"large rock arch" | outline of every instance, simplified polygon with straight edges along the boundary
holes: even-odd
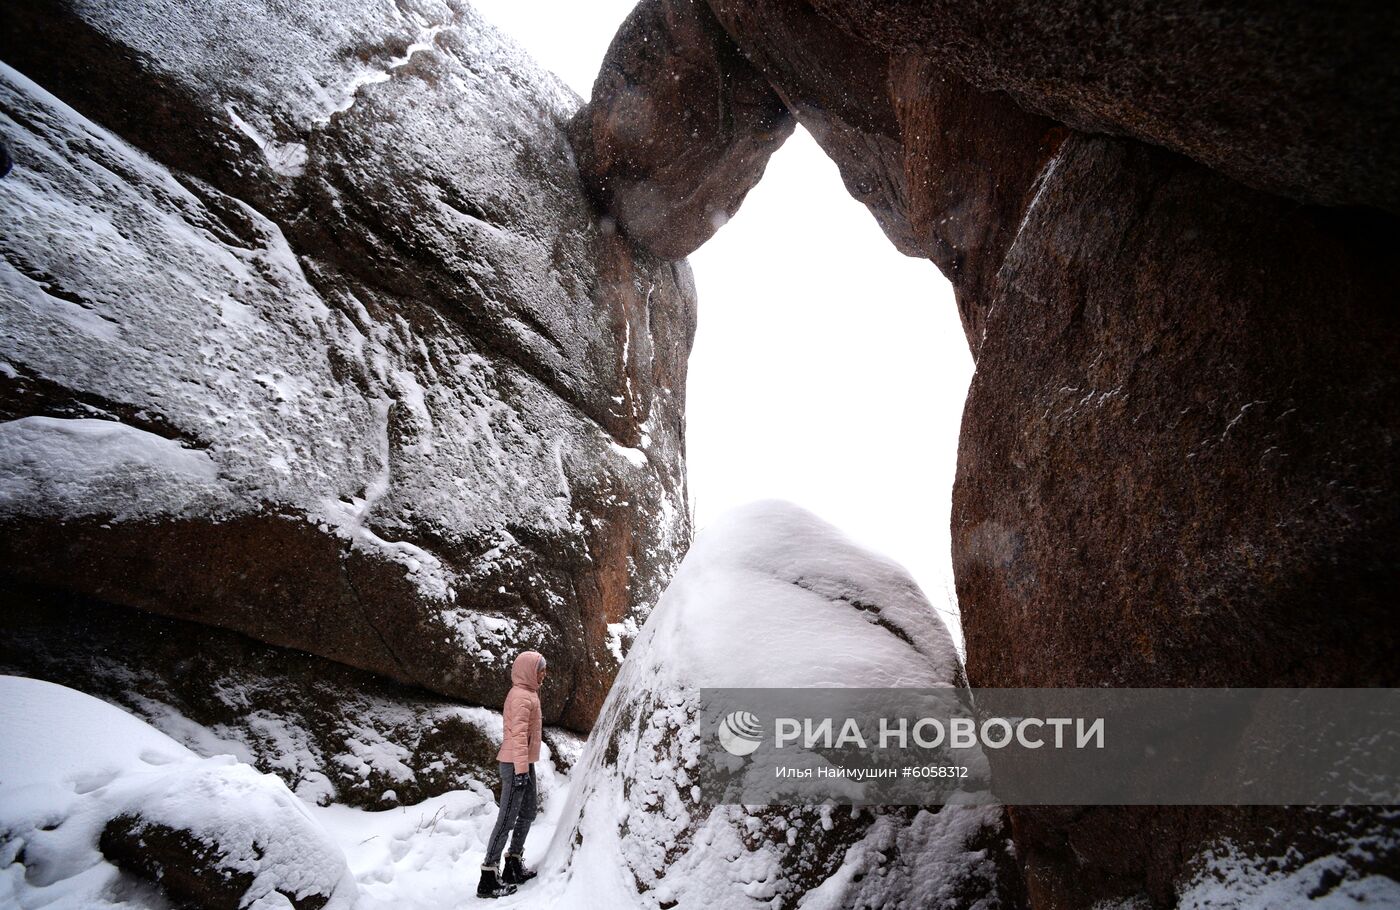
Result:
[[[1352,8],[1346,15],[1289,3],[1228,15],[1123,2],[1102,15],[1086,3],[1044,15],[1023,4],[646,0],[617,35],[587,108],[570,129],[586,184],[634,241],[668,256],[689,252],[732,214],[792,119],[809,129],[900,251],[933,260],[951,280],[977,369],[964,413],[953,513],[953,557],[974,686],[1395,686],[1393,593],[1400,589],[1400,316],[1396,310],[1396,161],[1400,69],[1388,50],[1400,29],[1395,10]],[[1036,907],[1086,906],[1102,898],[1173,902],[1199,848],[1227,831],[1245,842],[1269,825],[1296,833],[1304,852],[1334,849],[1341,834],[1311,835],[1312,818],[1275,812],[1014,810],[1019,854]],[[652,199],[641,218],[618,199]],[[1375,861],[1394,870],[1394,852]]]

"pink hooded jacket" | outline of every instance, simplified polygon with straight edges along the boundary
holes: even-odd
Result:
[[[503,710],[504,738],[496,759],[501,763],[513,763],[516,774],[527,772],[530,764],[539,760],[541,737],[541,707],[538,694],[542,671],[546,662],[542,655],[534,651],[524,651],[516,657],[511,670],[512,687],[505,700]]]

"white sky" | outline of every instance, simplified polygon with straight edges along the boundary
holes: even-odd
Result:
[[[688,377],[687,432],[689,486],[699,528],[731,507],[769,496],[791,500],[827,519],[854,539],[905,564],[962,643],[954,603],[948,530],[959,421],[972,367],[948,283],[929,262],[903,257],[886,239],[867,210],[846,193],[836,168],[801,128],[772,158],[764,178],[732,220],[690,258],[699,293],[699,324]],[[633,5],[632,0],[475,0],[476,7],[585,98],[612,36]]]

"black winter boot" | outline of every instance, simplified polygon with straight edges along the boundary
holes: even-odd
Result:
[[[477,898],[493,899],[514,893],[517,889],[514,884],[504,883],[498,880],[496,869],[482,868],[481,877],[477,891]]]
[[[523,867],[522,859],[518,856],[506,855],[502,882],[513,885],[520,885],[536,877],[537,873],[532,870],[528,870]]]

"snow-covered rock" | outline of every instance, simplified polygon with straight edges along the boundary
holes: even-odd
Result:
[[[262,724],[264,732],[289,733],[302,718],[255,712],[244,729],[206,725],[147,698],[138,713],[151,724],[73,690],[42,681],[0,677],[0,906],[60,910],[170,910],[169,894],[184,894],[193,906],[269,910],[316,908],[320,882],[333,882],[329,910],[423,910],[467,905],[473,898],[477,875],[496,816],[496,773],[482,774],[408,807],[316,806],[316,790],[292,794],[275,779],[234,760],[253,745],[242,736]],[[534,867],[541,860],[566,802],[569,768],[582,750],[582,740],[557,728],[548,731],[537,771],[541,809],[526,845],[526,861]],[[551,907],[560,883],[551,880],[525,890],[502,906]],[[500,714],[482,709],[457,709],[485,726],[493,757],[501,735]],[[350,700],[346,713],[361,709],[367,736],[402,704],[364,711],[362,700]],[[286,755],[306,762],[303,744],[291,743]],[[268,883],[289,894],[288,903],[260,889]],[[250,851],[263,851],[266,862],[238,861]],[[162,888],[147,883],[160,872]]]
[[[1338,845],[1334,854],[1311,858],[1297,848],[1298,837],[1283,835],[1275,828],[1273,850],[1260,851],[1257,844],[1241,845],[1228,836],[1216,839],[1192,857],[1178,892],[1180,910],[1223,910],[1258,907],[1273,910],[1358,910],[1400,906],[1400,883],[1394,876],[1394,865],[1386,862],[1396,854],[1395,833],[1400,826],[1400,811],[1393,807],[1374,807],[1350,816],[1332,807],[1304,809],[1291,819],[1306,838],[1323,838]],[[1317,826],[1311,831],[1297,821],[1312,822]],[[1104,910],[1133,910],[1126,906]],[[1331,815],[1330,821],[1316,824]]]
[[[175,903],[198,896],[205,906],[349,910],[358,893],[342,850],[282,782],[228,756],[201,758],[155,729],[115,707],[68,688],[36,680],[0,676],[0,844],[0,903],[8,906],[93,908],[167,905],[156,892],[159,887]]]
[[[260,770],[278,775],[302,801],[316,805],[335,803],[376,810],[413,804],[455,790],[477,789],[488,798],[502,732],[499,712],[462,704],[315,656],[256,642],[238,633],[105,604],[54,608],[42,603],[39,610],[0,607],[0,673],[42,679],[95,695],[126,710],[200,755],[230,754]],[[559,728],[546,728],[546,744],[558,741]]]
[[[559,906],[776,907],[909,906],[961,908],[998,906],[998,879],[1009,858],[1000,809],[989,807],[859,809],[713,806],[700,803],[689,775],[702,748],[696,718],[701,687],[947,687],[965,685],[953,642],[938,616],[908,574],[894,562],[858,547],[815,516],[784,502],[761,502],[739,509],[702,531],[630,651],[574,775],[574,790],[549,855],[550,872],[568,880]]]
[[[601,705],[629,630],[640,626],[689,540],[682,451],[685,362],[693,330],[694,292],[687,267],[650,258],[599,225],[579,184],[563,129],[579,100],[461,2],[345,0],[311,6],[245,2],[75,0],[26,6],[7,17],[6,63],[0,70],[0,130],[16,164],[0,189],[0,559],[4,574],[34,584],[218,625],[488,705],[504,695],[509,658],[524,645],[548,651],[557,687],[544,695],[546,717],[585,729]]]

